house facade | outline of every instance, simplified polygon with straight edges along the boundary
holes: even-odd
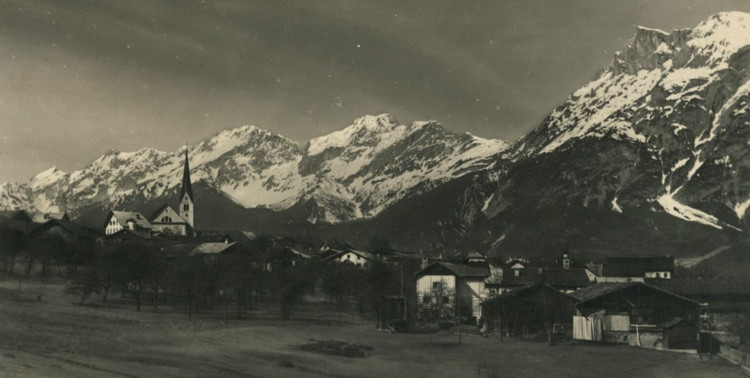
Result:
[[[601,283],[570,294],[577,299],[573,328],[575,339],[583,340],[628,343],[632,345],[657,348],[663,345],[663,331],[679,323],[676,319],[687,322],[686,324],[699,324],[700,304],[692,300],[656,287],[639,282],[623,282],[621,283]],[[684,334],[680,334],[680,344],[684,344]],[[697,330],[693,336],[697,339]]]
[[[489,265],[467,265],[442,262],[434,262],[416,274],[416,283],[417,303],[422,313],[431,312],[439,312],[441,317],[457,315],[467,319],[471,319],[475,322],[482,317],[482,310],[481,303],[489,298],[490,293],[484,282],[491,276]]]
[[[152,226],[150,222],[143,215],[138,212],[120,211],[111,211],[107,218],[107,222],[105,226],[105,234],[109,236],[125,229],[139,236],[146,238],[150,237]]]
[[[341,263],[350,263],[356,266],[365,268],[369,268],[369,267],[374,259],[374,255],[368,252],[352,249],[345,249],[347,250],[338,251],[328,255],[325,259],[329,261],[335,261]]]

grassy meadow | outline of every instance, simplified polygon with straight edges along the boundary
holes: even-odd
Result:
[[[196,314],[190,317],[165,307],[157,308],[144,306],[142,312],[136,312],[135,307],[116,298],[105,304],[92,296],[83,306],[76,297],[64,293],[64,282],[53,280],[45,286],[33,279],[19,286],[16,280],[0,281],[0,377],[155,377],[170,376],[193,377],[222,376],[271,377],[319,376],[344,377],[597,377],[742,377],[742,370],[718,358],[701,360],[694,355],[646,350],[622,346],[567,344],[552,346],[542,343],[465,335],[459,346],[456,334],[446,331],[433,335],[431,345],[426,334],[392,334],[374,329],[373,322],[349,314],[340,318],[321,303],[309,303],[295,310],[291,321],[281,322],[273,309],[252,311],[243,319],[236,319],[230,309],[229,322],[223,322],[223,311]],[[337,340],[369,346],[364,358],[336,356],[301,350],[299,346],[321,340]]]

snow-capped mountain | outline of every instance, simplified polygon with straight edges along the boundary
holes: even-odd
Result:
[[[304,204],[311,210],[307,218],[310,222],[324,221],[332,223],[374,216],[394,202],[418,192],[428,190],[448,180],[486,167],[509,146],[505,142],[449,133],[434,121],[401,125],[390,115],[364,116],[344,129],[312,140],[301,149],[295,142],[271,132],[248,126],[223,131],[206,141],[188,148],[192,180],[215,190],[245,208],[287,209],[296,204]],[[184,148],[171,153],[145,148],[134,152],[108,152],[83,169],[69,174],[52,168],[37,175],[25,184],[6,184],[2,189],[3,208],[21,208],[42,212],[66,211],[76,214],[77,210],[94,205],[107,209],[124,207],[136,197],[141,201],[170,200],[181,181]]]
[[[516,159],[539,159],[542,154],[560,154],[565,150],[588,149],[602,156],[613,155],[612,159],[601,162],[601,170],[583,178],[570,193],[587,194],[578,199],[588,206],[592,199],[616,212],[650,202],[673,216],[717,228],[735,227],[743,221],[750,202],[750,182],[740,180],[750,163],[747,153],[750,142],[748,104],[750,91],[750,13],[729,12],[714,15],[694,28],[669,32],[640,27],[627,47],[616,54],[611,65],[592,82],[576,91],[546,118],[542,125],[518,142],[513,149]],[[569,176],[584,174],[580,167],[568,161]],[[623,152],[618,155],[600,149],[614,146]]]

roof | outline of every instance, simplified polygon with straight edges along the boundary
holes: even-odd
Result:
[[[641,287],[650,291],[667,295],[674,298],[693,304],[691,305],[699,306],[698,302],[671,292],[640,282],[627,282],[625,283],[599,283],[569,294],[579,300],[579,304],[592,301],[612,294],[618,292],[630,289],[634,287]]]
[[[604,276],[609,277],[643,277],[645,272],[654,271],[668,271],[672,272],[674,269],[674,257],[609,257],[604,266]]]
[[[228,231],[224,233],[224,237],[230,239],[230,241],[240,243],[247,243],[252,241],[256,239],[257,237],[253,232],[249,231]]]
[[[91,238],[93,239],[99,237],[100,235],[92,230],[77,223],[64,219],[51,219],[46,222],[35,227],[30,233],[39,233],[43,232],[52,227],[58,226],[66,230],[72,234],[76,237],[81,238]]]
[[[174,244],[166,246],[161,249],[165,256],[170,257],[179,257],[190,256],[192,251],[199,245],[195,243],[183,243],[181,244]]]
[[[143,235],[144,234],[137,233],[133,231],[126,228],[125,228],[109,235],[102,237],[101,240],[121,239],[140,240],[145,240],[149,239],[148,237]]]
[[[190,255],[205,254],[219,254],[224,252],[236,245],[237,243],[234,242],[230,243],[203,243],[194,248],[190,253]]]
[[[295,255],[305,259],[311,259],[314,258],[310,255],[294,249],[290,247],[285,248],[285,249]]]
[[[51,213],[43,213],[35,214],[32,218],[34,222],[43,223],[51,219],[60,219],[69,220],[67,213],[63,212],[53,212]]]
[[[192,189],[190,177],[188,151],[186,147],[185,152],[185,159],[182,184],[180,195],[180,200],[181,202],[186,193],[189,197],[192,202],[194,202],[193,192]]]
[[[416,274],[417,277],[421,277],[427,275],[452,275],[463,278],[475,277],[480,278],[485,278],[490,276],[490,271],[488,266],[467,265],[463,265],[444,262],[434,262]]]
[[[353,249],[344,249],[346,250],[339,251],[333,254],[327,256],[323,259],[334,259],[347,254],[348,253],[353,253],[369,261],[373,261],[375,257],[372,253],[364,251]],[[334,249],[329,249],[332,250]]]
[[[569,294],[580,301],[588,301],[623,289],[638,284],[635,282],[620,282],[616,283],[599,283],[571,293]]]
[[[585,266],[588,269],[595,275],[600,278],[603,274],[603,264],[586,263]]]
[[[127,222],[132,220],[138,228],[147,229],[151,229],[152,227],[150,223],[143,215],[138,212],[116,211],[112,211],[111,213],[117,220],[121,225],[126,226]],[[111,216],[107,219],[111,218]]]

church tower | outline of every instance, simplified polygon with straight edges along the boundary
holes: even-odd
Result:
[[[185,159],[183,177],[181,191],[180,195],[179,214],[190,226],[192,228],[194,228],[194,198],[191,184],[189,166],[187,145],[185,151]]]

